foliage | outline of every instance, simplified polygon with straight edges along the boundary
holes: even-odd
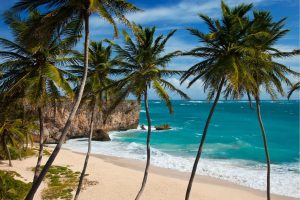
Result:
[[[14,160],[18,159],[23,158],[34,156],[36,155],[36,151],[33,149],[27,148],[29,149],[21,148],[17,148],[9,146],[10,147],[8,147],[11,154],[11,159]],[[7,154],[4,150],[1,149],[0,152],[0,161],[1,159],[6,160],[8,159]]]
[[[42,198],[45,200],[50,200],[63,199],[67,200],[72,199],[72,192],[76,187],[80,172],[73,172],[70,168],[61,166],[57,166],[53,165],[55,166],[51,166],[46,176],[46,181],[48,185],[48,187],[42,191]]]
[[[1,171],[0,169],[0,199],[3,200],[23,200],[29,190],[31,186],[31,183],[25,183],[19,180],[17,180],[13,177],[20,177],[20,175],[15,172],[11,171]]]
[[[118,82],[118,88],[121,90],[119,98],[124,99],[130,92],[137,96],[138,100],[144,95],[148,88],[152,87],[158,95],[166,104],[171,114],[173,110],[171,103],[170,98],[165,89],[169,90],[180,95],[183,99],[188,99],[188,96],[165,79],[167,77],[169,77],[182,74],[182,71],[170,70],[166,69],[167,65],[173,57],[180,55],[181,51],[176,51],[162,55],[165,50],[165,46],[170,37],[175,33],[175,30],[171,31],[167,36],[161,35],[155,38],[155,27],[149,28],[144,28],[133,24],[135,35],[135,39],[132,39],[126,31],[123,31],[125,45],[122,48],[120,45],[110,42],[113,46],[117,54],[118,64],[127,76]]]
[[[288,94],[288,100],[290,97],[293,93],[294,92],[300,89],[300,82],[296,82],[298,83],[294,84]]]
[[[14,42],[0,37],[0,44],[6,51],[0,51],[0,58],[4,59],[0,66],[0,70],[4,72],[4,74],[0,81],[0,91],[4,94],[6,98],[10,97],[15,98],[26,98],[27,102],[37,106],[44,106],[49,96],[59,96],[59,89],[72,96],[72,90],[64,77],[72,76],[65,71],[60,67],[64,64],[75,61],[71,55],[75,52],[71,50],[78,38],[72,35],[68,35],[65,30],[59,30],[53,34],[52,38],[48,40],[46,44],[28,48],[22,36],[23,32],[18,30],[23,30],[25,26],[27,30],[32,28],[31,20],[39,20],[41,17],[38,12],[33,12],[28,18],[22,19],[13,13],[6,13],[6,19],[14,33]],[[59,37],[64,39],[58,39]]]

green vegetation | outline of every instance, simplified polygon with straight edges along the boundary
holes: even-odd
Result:
[[[45,188],[42,192],[42,196],[43,200],[54,200],[58,199],[71,200],[73,196],[72,191],[76,188],[80,172],[74,172],[70,169],[68,167],[58,166],[51,166],[46,176],[47,188]]]
[[[17,173],[12,171],[1,171],[0,169],[0,200],[23,200],[29,190],[31,186],[31,183],[25,183],[19,180],[15,179],[15,177],[19,177],[21,176]]]

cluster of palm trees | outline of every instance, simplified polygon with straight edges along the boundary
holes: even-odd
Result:
[[[189,87],[198,80],[202,80],[204,84],[204,90],[208,92],[208,100],[214,100],[206,122],[187,190],[185,199],[189,199],[193,181],[201,155],[210,122],[219,99],[223,92],[224,98],[238,99],[247,94],[250,104],[253,98],[256,103],[257,114],[263,137],[267,164],[267,198],[270,200],[270,161],[265,132],[260,114],[260,92],[263,88],[275,99],[277,93],[285,95],[281,82],[293,86],[287,75],[300,75],[285,66],[276,62],[274,58],[298,55],[300,51],[282,52],[272,46],[289,31],[284,28],[284,19],[277,21],[273,21],[271,13],[262,11],[254,11],[252,19],[248,16],[253,4],[242,4],[230,9],[222,0],[221,6],[222,14],[222,19],[212,19],[205,15],[199,15],[209,29],[208,34],[192,28],[188,29],[192,35],[196,36],[201,41],[199,47],[187,52],[176,51],[165,54],[165,47],[170,37],[174,34],[175,30],[166,35],[155,36],[155,28],[144,28],[128,21],[125,17],[125,13],[141,11],[136,6],[124,0],[69,0],[65,1],[51,0],[20,0],[11,10],[5,14],[5,21],[9,24],[14,36],[13,42],[0,37],[0,46],[5,50],[0,51],[0,93],[2,102],[10,103],[10,99],[17,99],[20,105],[29,105],[36,108],[40,127],[39,153],[32,186],[25,200],[32,200],[47,172],[58,154],[81,102],[86,103],[91,112],[88,150],[74,199],[78,199],[90,155],[95,113],[106,107],[105,116],[100,117],[102,122],[116,106],[130,94],[135,95],[138,101],[144,100],[148,124],[147,141],[147,160],[142,185],[135,199],[139,199],[146,185],[150,163],[150,157],[151,121],[148,103],[148,92],[151,87],[166,104],[171,114],[173,110],[168,90],[176,93],[185,99],[190,99],[185,93],[170,83],[166,78],[175,75],[181,77],[181,82],[190,80]],[[47,104],[59,102],[68,99],[73,101],[73,106],[58,142],[43,168],[40,167],[43,153],[44,123],[44,109]],[[115,31],[114,36],[119,35],[115,18],[132,30],[132,34],[123,30],[124,46],[105,39],[106,45],[101,42],[89,42],[89,19],[92,14],[97,14],[112,25]],[[199,58],[200,62],[196,64],[186,71],[168,70],[167,65],[174,57],[187,55]],[[76,45],[84,34],[84,49],[83,54],[73,49]],[[9,120],[1,120],[0,134],[8,132],[7,123],[2,123]],[[20,17],[20,12],[27,12],[26,17]],[[112,58],[112,49],[117,54]]]

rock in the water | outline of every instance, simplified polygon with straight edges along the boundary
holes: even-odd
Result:
[[[110,136],[109,138],[108,132],[107,134],[104,130],[100,129],[98,129],[94,131],[92,140],[99,141],[111,141]]]
[[[142,130],[146,130],[144,123],[143,125],[142,123],[141,128]]]
[[[164,124],[160,126],[155,126],[156,130],[167,130],[171,129],[170,125],[168,124]]]

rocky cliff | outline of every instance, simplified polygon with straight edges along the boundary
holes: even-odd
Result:
[[[115,110],[110,114],[105,123],[103,121],[103,112],[99,111],[96,113],[94,130],[104,130],[105,132],[113,130],[121,130],[132,129],[137,128],[139,122],[140,104],[136,101],[126,101],[117,106]],[[48,105],[45,109],[45,125],[47,134],[51,138],[58,139],[68,117],[71,109],[71,104],[67,103],[64,103],[56,108]],[[88,135],[90,122],[91,112],[86,105],[82,105],[78,110],[75,118],[68,132],[67,138],[83,137]]]

